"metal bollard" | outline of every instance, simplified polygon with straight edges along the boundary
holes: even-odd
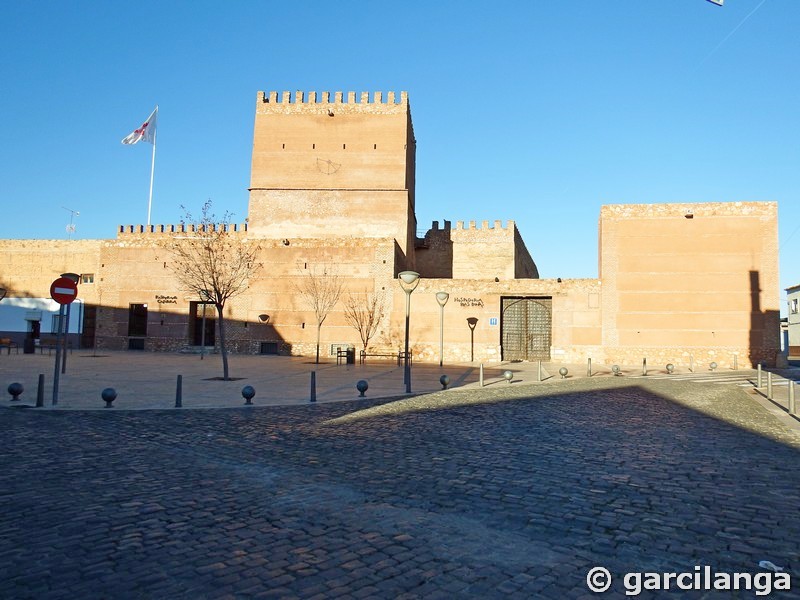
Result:
[[[175,403],[175,407],[178,408],[182,407],[182,375],[177,375],[176,392]]]
[[[647,367],[646,358],[643,358],[642,367],[642,375],[645,376],[647,375]]]
[[[756,387],[761,389],[762,385],[762,366],[760,362],[759,362],[757,366],[757,383]]]
[[[591,358],[588,358],[587,361],[587,377],[592,377],[592,373]]]
[[[115,389],[110,387],[102,390],[101,394],[101,398],[106,402],[105,408],[113,408],[112,404],[117,397],[117,393]]]
[[[540,382],[542,381],[542,363],[540,359],[538,362],[537,381]]]
[[[788,384],[789,390],[788,406],[788,410],[789,414],[795,416],[796,414],[795,391],[795,383],[793,380],[789,380]]]
[[[439,380],[441,385],[442,385],[443,390],[446,390],[450,382],[450,378],[446,374],[441,376]]]
[[[772,372],[770,371],[771,372],[767,372],[767,398],[770,400],[774,399],[773,398],[773,391]]]
[[[23,393],[24,389],[22,383],[14,382],[9,385],[7,389],[8,393],[12,396],[11,401],[19,401],[19,396]]]
[[[245,399],[245,405],[253,405],[252,399],[255,395],[255,390],[252,386],[248,385],[244,386],[241,392],[242,395]]]
[[[312,370],[311,374],[310,393],[310,402],[316,402],[316,372]]]
[[[39,374],[38,381],[36,407],[44,407],[44,374]]]
[[[734,354],[733,357],[733,370],[738,370],[738,355]]]
[[[359,397],[365,397],[365,393],[368,389],[369,386],[367,381],[362,379],[362,380],[357,381],[356,388],[359,392]]]
[[[510,385],[512,382],[513,376],[513,372],[509,370],[505,370],[503,373],[503,376],[507,381]]]
[[[689,371],[693,373],[694,372],[693,363],[693,355],[690,355],[689,358]]]
[[[484,367],[483,363],[480,363],[479,372],[479,383],[480,387],[484,387]]]

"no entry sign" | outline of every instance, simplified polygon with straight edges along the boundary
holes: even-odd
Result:
[[[51,284],[50,291],[52,299],[62,305],[72,303],[77,297],[77,284],[70,279],[64,277],[60,277]]]

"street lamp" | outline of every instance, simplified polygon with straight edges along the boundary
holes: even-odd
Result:
[[[449,294],[445,292],[436,292],[436,299],[440,307],[440,368],[443,364],[443,314],[444,308],[449,298]]]
[[[471,332],[471,362],[475,361],[474,360],[474,331],[479,318],[474,317],[470,317],[466,319]]]
[[[411,294],[416,288],[419,282],[420,274],[413,271],[403,271],[398,274],[400,285],[406,295],[405,337],[404,368],[404,380],[406,387],[406,393],[411,393],[411,376],[409,362],[409,328],[410,300]]]

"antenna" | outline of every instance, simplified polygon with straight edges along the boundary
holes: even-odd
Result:
[[[62,208],[70,213],[70,223],[66,226],[66,230],[68,234],[68,239],[71,239],[72,234],[76,231],[76,227],[73,223],[74,217],[80,216],[80,212],[62,206]]]

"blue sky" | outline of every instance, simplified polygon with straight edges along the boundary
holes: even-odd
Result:
[[[123,146],[119,141],[144,120],[156,104],[160,106],[152,223],[178,223],[183,205],[196,210],[209,197],[219,212],[232,211],[239,222],[246,217],[255,101],[257,91],[408,91],[417,140],[417,217],[421,229],[434,220],[515,220],[543,277],[597,277],[597,219],[602,204],[763,200],[779,201],[782,288],[800,283],[800,36],[800,3],[796,0],[727,0],[722,8],[703,0],[530,0],[526,2],[291,2],[257,1],[201,2],[5,2],[0,5],[0,107],[4,120],[0,159],[3,169],[1,238],[66,238],[72,210],[79,211],[74,238],[112,238],[118,225],[146,223],[151,145]]]

